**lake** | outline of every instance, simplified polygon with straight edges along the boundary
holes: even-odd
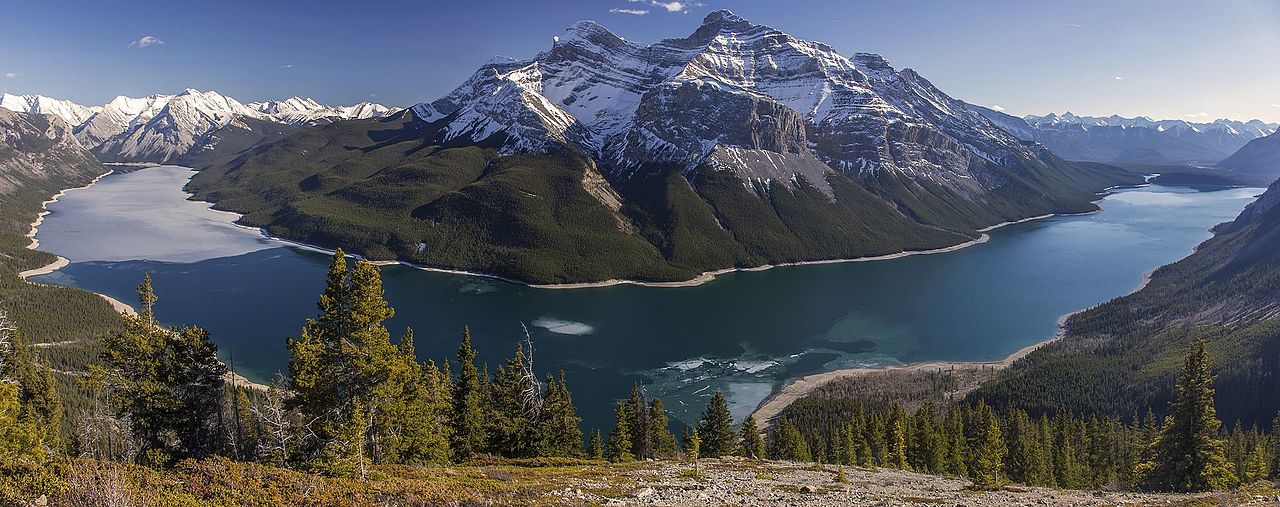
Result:
[[[886,365],[927,360],[995,360],[1053,336],[1059,316],[1129,293],[1142,281],[1144,272],[1188,255],[1215,224],[1234,218],[1262,189],[1201,189],[1151,186],[1114,191],[1100,202],[1101,213],[1046,218],[991,230],[990,241],[953,252],[870,262],[806,265],[721,275],[709,283],[693,287],[661,288],[629,285],[576,289],[533,288],[482,277],[426,271],[398,264],[382,267],[386,296],[397,312],[389,324],[394,337],[411,325],[421,358],[453,358],[464,325],[469,325],[481,358],[494,368],[511,355],[527,324],[535,347],[535,366],[543,372],[564,370],[586,429],[611,429],[613,399],[625,397],[632,383],[641,382],[650,396],[662,396],[674,419],[693,422],[715,389],[725,390],[735,417],[743,417],[776,387],[790,378],[836,368]],[[252,380],[268,381],[287,364],[285,337],[296,336],[322,290],[330,255],[264,237],[256,230],[233,225],[236,215],[210,210],[207,204],[189,201],[181,188],[193,173],[189,169],[167,166],[111,175],[89,188],[70,192],[53,204],[37,235],[41,249],[67,257],[71,265],[34,281],[81,287],[132,303],[143,273],[151,273],[158,296],[157,317],[168,325],[196,324],[209,329],[224,359]]]

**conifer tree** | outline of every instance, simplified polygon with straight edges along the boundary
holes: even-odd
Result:
[[[587,454],[589,458],[594,459],[601,460],[605,459],[605,453],[602,436],[600,431],[597,429],[592,432],[587,449]]]
[[[1235,479],[1225,460],[1223,445],[1216,435],[1221,424],[1216,416],[1211,375],[1204,341],[1198,339],[1189,345],[1176,390],[1176,399],[1170,405],[1168,418],[1154,444],[1154,458],[1140,466],[1143,487],[1159,491],[1203,491],[1224,488],[1233,483]]]
[[[739,454],[744,457],[752,459],[760,459],[764,458],[764,443],[755,420],[754,415],[748,415],[741,424],[739,444],[738,443]]]
[[[523,342],[518,342],[514,356],[498,368],[489,384],[489,403],[485,421],[489,440],[487,448],[497,454],[508,457],[533,457],[538,450],[536,419],[541,408],[536,401],[527,399],[526,394],[532,392],[540,393],[540,386],[534,385],[534,379],[525,375],[524,366],[528,358]]]
[[[947,440],[947,451],[945,463],[946,474],[957,477],[963,477],[968,475],[968,465],[969,455],[968,444],[964,429],[964,425],[961,410],[955,409],[949,411],[945,420],[945,432]]]
[[[669,418],[661,399],[655,397],[651,402],[648,412],[648,433],[653,457],[662,458],[674,456],[677,452],[676,436],[669,429]]]
[[[18,401],[22,409],[21,417],[26,420],[35,422],[41,430],[45,445],[51,448],[60,447],[61,440],[62,400],[50,368],[41,358],[24,333],[11,324],[4,312],[0,311],[0,341],[0,380],[7,379],[16,385],[19,391]]]
[[[789,419],[783,418],[773,429],[771,437],[771,458],[792,461],[807,462],[813,459],[806,442],[796,425]]]
[[[905,470],[910,469],[907,462],[906,425],[904,413],[900,405],[894,405],[887,423],[886,460],[885,466]]]
[[[1004,443],[1000,421],[991,407],[980,401],[973,411],[973,431],[969,438],[971,453],[971,459],[968,467],[970,479],[980,488],[988,488],[998,485],[1002,476],[1005,456],[1007,449]]]
[[[487,439],[484,428],[483,402],[486,394],[482,389],[480,373],[475,362],[477,354],[471,343],[469,327],[464,327],[463,337],[457,353],[459,365],[458,378],[454,381],[452,390],[451,449],[454,460],[460,462],[483,450]]]
[[[37,421],[23,415],[19,400],[19,389],[17,383],[0,381],[0,473],[12,467],[38,464],[43,462],[46,456],[45,447],[42,443],[43,431]]]
[[[636,459],[647,459],[653,457],[649,432],[650,427],[648,409],[644,395],[638,383],[633,385],[625,405],[625,410],[628,421],[628,426],[631,430],[631,452]]]
[[[702,416],[697,428],[702,442],[701,454],[706,457],[718,457],[732,455],[735,449],[736,439],[732,419],[726,399],[721,391],[717,389]]]
[[[698,463],[701,456],[703,443],[697,428],[694,428],[689,438],[686,453],[687,457],[694,465],[694,473],[699,474]]]
[[[1280,412],[1278,412],[1272,422],[1272,432],[1271,436],[1272,448],[1272,460],[1270,468],[1270,479],[1280,479]]]
[[[621,402],[616,404],[615,415],[616,421],[614,430],[609,435],[606,452],[607,459],[612,462],[626,462],[634,460],[634,456],[631,451],[633,445],[630,426],[631,422],[625,403]]]
[[[90,384],[108,387],[118,414],[129,419],[132,436],[141,448],[141,456],[147,463],[164,465],[178,458],[208,456],[220,450],[222,432],[218,424],[223,391],[223,376],[227,370],[217,356],[217,347],[210,340],[207,332],[197,327],[188,327],[176,331],[160,327],[154,317],[154,305],[157,300],[148,275],[138,287],[139,302],[142,309],[137,316],[126,317],[124,330],[105,337],[102,364],[90,366]]]
[[[565,378],[563,369],[558,378],[548,375],[547,380],[547,393],[539,421],[540,434],[539,456],[580,456],[582,452],[582,433],[579,427],[581,420],[577,415]]]

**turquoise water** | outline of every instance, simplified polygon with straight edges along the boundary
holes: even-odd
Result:
[[[1019,223],[992,231],[990,241],[954,252],[871,262],[797,266],[723,275],[702,286],[679,288],[624,286],[581,289],[537,289],[479,277],[431,272],[396,265],[382,268],[387,297],[398,313],[389,323],[395,335],[412,325],[420,356],[440,359],[453,356],[463,325],[469,325],[482,359],[495,367],[513,352],[523,321],[533,334],[536,367],[544,371],[565,369],[585,426],[606,429],[612,420],[611,400],[624,396],[633,382],[642,382],[651,395],[662,396],[676,418],[692,421],[715,389],[725,389],[736,417],[745,415],[777,385],[793,377],[828,369],[931,360],[993,360],[1053,336],[1059,316],[1133,291],[1146,271],[1184,256],[1208,236],[1209,227],[1234,217],[1261,189],[1199,189],[1152,186],[1115,191],[1101,202],[1104,212]],[[71,265],[38,281],[82,287],[129,302],[143,273],[152,273],[159,296],[158,317],[167,324],[196,324],[209,328],[225,359],[234,358],[236,368],[255,380],[267,380],[286,365],[285,337],[295,336],[322,289],[328,255],[291,246],[230,223],[235,215],[208,210],[205,204],[186,201],[180,187],[192,173],[182,168],[162,167],[106,177],[92,188],[70,192],[54,205],[38,233],[41,249],[69,257]]]

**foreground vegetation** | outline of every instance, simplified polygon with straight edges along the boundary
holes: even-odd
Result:
[[[1142,425],[1128,426],[1113,420],[1081,420],[1067,416],[1031,418],[1018,410],[1000,414],[984,403],[960,404],[939,415],[930,404],[909,415],[897,405],[879,408],[859,406],[847,420],[831,419],[829,410],[806,412],[804,402],[788,408],[765,440],[750,417],[736,428],[723,395],[717,391],[698,424],[677,442],[660,399],[648,400],[638,386],[616,407],[617,419],[607,437],[594,431],[586,445],[563,374],[536,377],[528,344],[517,343],[514,357],[491,374],[476,364],[476,353],[465,330],[454,362],[417,362],[410,329],[395,341],[382,323],[394,313],[383,298],[378,268],[365,260],[351,266],[340,250],[334,257],[316,314],[289,343],[289,375],[263,390],[231,384],[207,332],[197,327],[167,329],[154,321],[155,295],[148,276],[138,288],[139,311],[104,341],[105,350],[83,382],[95,403],[73,423],[73,435],[56,432],[62,412],[51,372],[13,326],[5,326],[0,367],[0,461],[4,476],[0,489],[7,503],[28,502],[42,495],[69,504],[108,500],[103,495],[132,495],[136,503],[240,502],[246,476],[255,481],[253,501],[288,501],[317,486],[335,492],[334,503],[395,498],[431,503],[466,490],[478,495],[518,493],[519,486],[484,484],[505,469],[474,468],[475,460],[505,459],[503,466],[553,466],[537,474],[591,475],[620,469],[600,467],[602,460],[622,464],[648,459],[688,459],[698,475],[698,460],[736,456],[864,467],[887,467],[968,478],[977,488],[997,488],[1009,481],[1074,488],[1119,484],[1160,491],[1204,491],[1234,487],[1276,476],[1279,441],[1257,431],[1231,433],[1229,453],[1220,439],[1204,343],[1189,348],[1171,415],[1158,427],[1150,415]]]

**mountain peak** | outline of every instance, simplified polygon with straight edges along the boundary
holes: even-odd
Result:
[[[733,13],[732,11],[725,9],[710,12],[703,20],[702,28],[713,28],[719,31],[741,31],[756,26],[746,19]]]

